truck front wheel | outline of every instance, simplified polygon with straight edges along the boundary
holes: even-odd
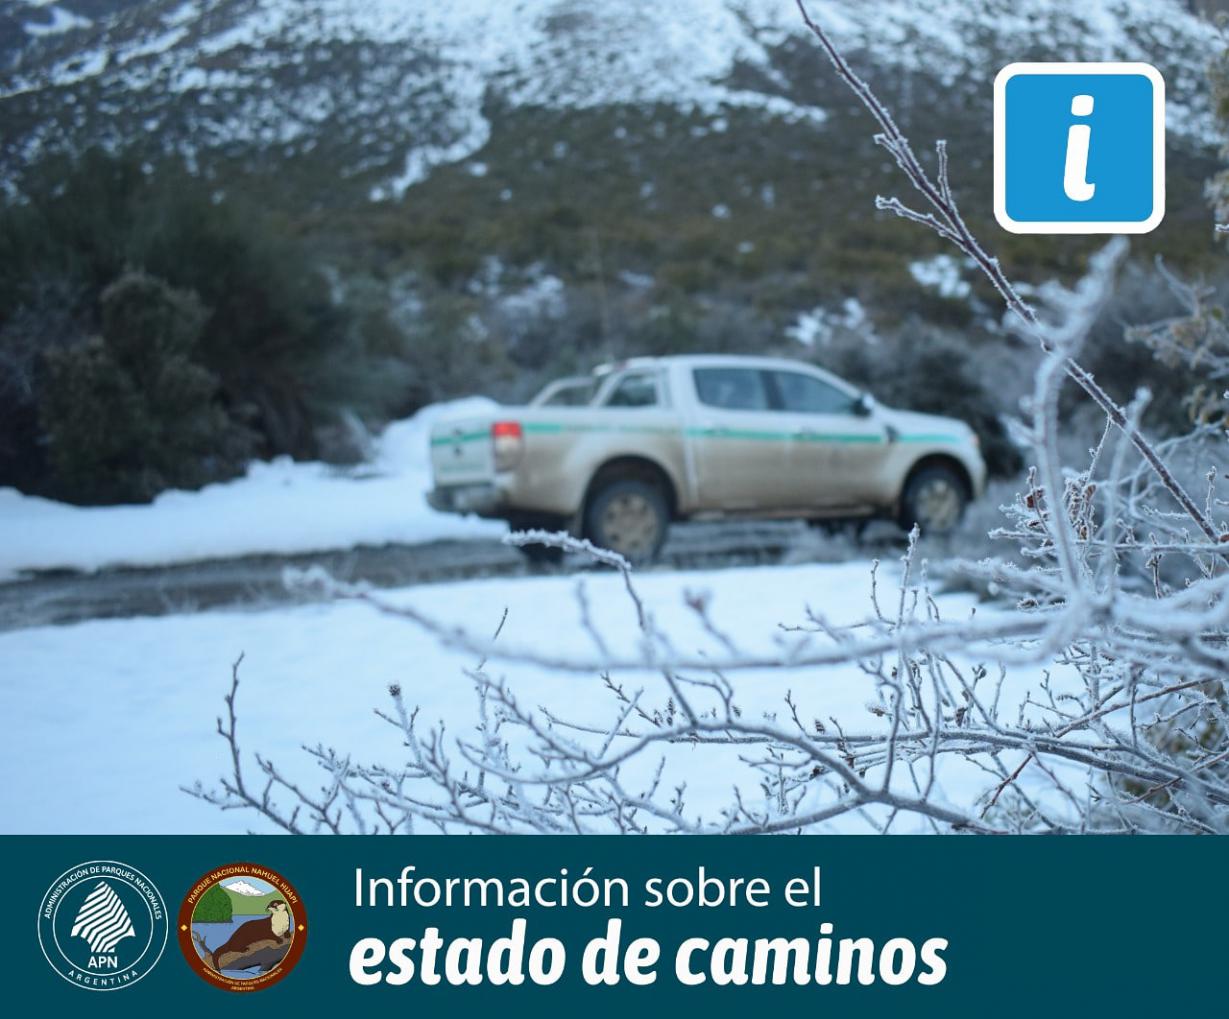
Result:
[[[902,496],[900,525],[909,531],[916,522],[923,534],[935,536],[950,533],[961,522],[968,499],[966,487],[957,471],[943,464],[932,464],[915,471],[908,479]]]
[[[646,563],[656,558],[665,540],[669,521],[669,513],[665,496],[658,485],[635,477],[609,481],[594,492],[586,506],[585,521],[586,535],[595,545],[617,552],[633,563]]]

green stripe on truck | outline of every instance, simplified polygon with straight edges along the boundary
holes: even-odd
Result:
[[[490,432],[488,428],[481,431],[464,433],[457,435],[453,435],[434,437],[430,439],[430,446],[440,446],[477,441],[490,438]]]
[[[940,434],[919,434],[917,435],[902,435],[898,437],[898,441],[907,442],[960,443],[960,437],[952,435]]]
[[[689,438],[731,439],[745,441],[780,442],[784,441],[881,444],[887,441],[884,436],[864,433],[815,433],[811,434],[717,427],[713,428],[687,428],[682,431]],[[525,434],[602,433],[645,434],[670,434],[677,430],[669,426],[601,425],[536,422],[523,425]],[[479,431],[430,438],[430,443],[433,447],[478,441],[491,438],[489,428]],[[916,443],[956,443],[960,441],[958,436],[941,434],[898,435],[896,441]]]
[[[686,434],[690,437],[745,440],[743,441],[777,441],[867,443],[879,444],[887,441],[883,436],[863,433],[848,434],[832,433],[819,433],[803,434],[756,430],[720,428],[687,429]]]

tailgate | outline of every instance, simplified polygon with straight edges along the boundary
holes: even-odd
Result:
[[[430,442],[431,465],[436,485],[440,487],[486,482],[494,479],[493,450],[489,418],[455,420],[432,426]]]

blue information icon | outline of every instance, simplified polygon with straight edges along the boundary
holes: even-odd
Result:
[[[1147,233],[1163,219],[1165,202],[1164,81],[1154,67],[1140,63],[1015,63],[1001,70],[994,85],[994,203],[996,219],[1008,232],[1048,234]]]

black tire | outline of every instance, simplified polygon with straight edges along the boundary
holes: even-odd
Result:
[[[657,557],[665,540],[669,523],[669,512],[666,497],[660,486],[650,481],[634,478],[623,478],[600,484],[590,497],[585,510],[585,534],[597,546],[617,552],[633,563],[651,562]]]
[[[956,469],[942,464],[932,464],[915,471],[907,480],[901,502],[900,525],[908,532],[916,523],[923,534],[935,536],[951,533],[961,522],[969,499],[966,481]]]

